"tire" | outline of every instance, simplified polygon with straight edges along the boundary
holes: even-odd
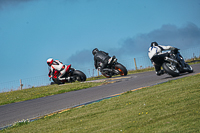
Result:
[[[193,69],[190,65],[186,64],[184,65],[188,68],[187,72],[190,73],[194,72],[193,71]]]
[[[82,71],[76,70],[73,72],[73,76],[77,79],[76,80],[81,82],[86,81],[86,76]]]
[[[61,82],[56,78],[57,79],[53,78],[52,79],[54,82],[54,84],[59,84],[57,85],[63,84],[65,84]],[[53,84],[52,82],[51,85]]]
[[[164,62],[162,66],[165,71],[165,72],[174,77],[179,76],[180,72],[176,67],[176,66],[171,64],[167,62]]]
[[[115,70],[118,70],[119,71],[121,76],[126,76],[127,75],[127,71],[126,66],[125,68],[122,64],[118,63],[116,64],[115,65]]]
[[[112,76],[113,75],[108,72],[101,72],[103,76],[105,76],[107,78],[111,78]]]

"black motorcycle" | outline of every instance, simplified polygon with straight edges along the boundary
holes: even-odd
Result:
[[[165,72],[166,73],[174,77],[179,76],[181,72],[182,73],[186,72],[191,73],[193,72],[193,68],[185,62],[179,51],[179,50],[181,50],[176,48],[175,50],[171,50],[171,51],[164,54],[159,55],[155,56],[154,60],[153,61],[155,60],[160,63],[162,63],[162,66]]]
[[[101,71],[102,75],[103,75],[108,78],[110,78],[115,75],[127,76],[125,75],[127,75],[127,71],[126,67],[119,63],[118,63],[116,58],[112,58],[112,60],[108,62],[111,62],[109,63],[108,63],[106,67]]]

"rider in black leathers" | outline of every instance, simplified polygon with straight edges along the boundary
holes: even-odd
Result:
[[[94,56],[94,65],[96,70],[98,68],[100,71],[101,73],[102,71],[106,66],[107,65],[111,63],[111,61],[116,60],[115,57],[116,56],[110,57],[109,54],[103,51],[99,51],[96,47],[92,52],[92,53]]]

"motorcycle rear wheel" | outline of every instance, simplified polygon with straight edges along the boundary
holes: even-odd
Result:
[[[54,84],[58,84],[59,86],[59,84],[63,84],[65,83],[60,81],[56,78],[52,78],[52,80],[55,82],[50,84],[52,85]]]
[[[162,66],[165,71],[165,72],[174,77],[179,76],[180,72],[176,67],[175,65],[167,62],[164,62]]]
[[[107,78],[111,78],[112,76],[113,75],[109,72],[107,71],[105,72],[101,72],[103,76],[105,76]]]

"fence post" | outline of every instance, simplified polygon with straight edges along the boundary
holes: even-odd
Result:
[[[20,90],[22,90],[23,84],[22,85],[22,80],[20,78]]]
[[[134,58],[135,69],[137,70],[137,68],[136,59]]]

